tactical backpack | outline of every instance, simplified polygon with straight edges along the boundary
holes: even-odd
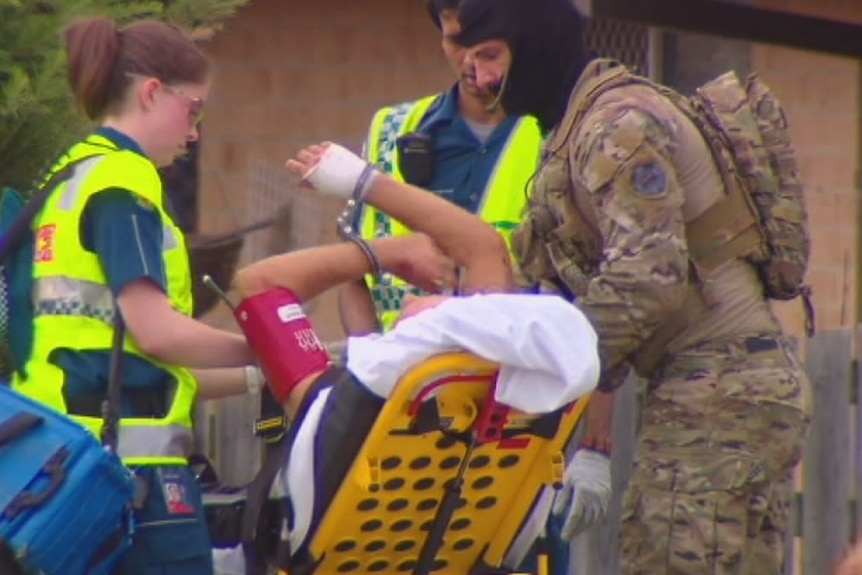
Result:
[[[756,74],[751,74],[743,86],[734,72],[728,72],[698,88],[693,96],[685,98],[667,89],[662,89],[698,126],[711,148],[730,197],[738,193],[747,203],[761,236],[744,256],[757,266],[768,298],[788,301],[799,296],[807,297],[811,291],[803,284],[810,255],[810,241],[805,199],[783,109],[774,94]],[[712,232],[713,236],[697,243],[702,253],[693,255],[695,260],[720,259],[720,254],[709,252],[713,248],[720,250],[721,243],[730,246],[738,225],[732,219]],[[728,201],[729,197],[706,212],[712,212]],[[702,237],[703,231],[691,230]]]
[[[813,311],[810,304],[810,288],[803,284],[810,256],[810,238],[804,192],[783,109],[774,94],[756,73],[750,74],[743,85],[734,72],[728,72],[700,86],[693,95],[687,96],[627,72],[613,74],[591,97],[619,85],[637,83],[647,84],[673,102],[698,128],[712,152],[713,158],[722,178],[727,195],[686,226],[692,261],[702,269],[711,269],[735,257],[745,258],[757,267],[767,298],[788,301],[802,296],[806,307],[806,330],[813,332]]]
[[[700,277],[731,260],[742,259],[751,262],[759,272],[766,298],[780,300],[803,299],[806,333],[813,336],[813,308],[810,301],[810,288],[803,283],[810,255],[807,209],[783,110],[775,95],[756,74],[750,75],[743,84],[734,72],[726,73],[699,87],[692,96],[687,96],[632,73],[619,63],[609,60],[604,71],[588,81],[547,146],[546,154],[557,155],[599,98],[614,88],[636,85],[647,86],[668,99],[696,126],[708,145],[727,194],[693,220],[686,223],[686,234],[691,264],[690,287],[684,306],[662,323],[650,338],[629,358],[639,375],[648,375],[666,353],[668,344],[705,312],[709,305],[703,298]],[[519,240],[523,266],[538,278],[547,273],[549,263],[569,290],[588,281],[594,267],[590,255],[600,249],[600,239],[584,219],[567,193],[553,201],[564,201],[569,236],[565,241],[572,253],[555,253],[561,249],[551,222],[547,221],[541,198],[534,194],[535,217],[529,219]],[[530,236],[544,237],[547,258],[541,256]]]

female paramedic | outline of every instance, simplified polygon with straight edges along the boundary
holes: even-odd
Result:
[[[447,201],[378,173],[340,145],[311,146],[287,167],[315,189],[344,198],[353,193],[356,201],[365,201],[420,233],[404,237],[379,239],[366,243],[352,235],[352,242],[309,249],[267,258],[239,270],[235,281],[242,299],[235,312],[274,393],[281,401],[297,429],[289,464],[281,476],[294,513],[289,538],[294,561],[303,562],[307,543],[338,488],[386,398],[403,373],[433,355],[454,350],[466,350],[501,364],[496,393],[496,400],[529,413],[549,413],[592,391],[599,373],[596,336],[588,320],[575,308],[554,295],[513,294],[513,280],[506,245],[493,227]],[[465,297],[426,296],[409,299],[395,328],[384,334],[373,334],[348,339],[347,366],[332,366],[300,304],[328,289],[371,273],[390,272],[430,293],[455,284],[455,267],[463,268],[461,291]],[[551,505],[552,491],[547,489],[535,507],[536,520],[529,522],[513,547],[507,565],[518,566],[544,524]]]
[[[106,393],[115,311],[118,307],[127,328],[122,361],[122,417],[119,436],[119,454],[137,476],[135,543],[117,573],[124,575],[208,575],[213,572],[210,544],[198,488],[186,463],[192,441],[192,417],[194,400],[243,393],[260,387],[260,380],[243,375],[256,373],[244,338],[208,327],[192,319],[191,282],[185,241],[165,199],[157,168],[171,164],[195,138],[210,84],[210,61],[180,30],[162,23],[140,22],[118,29],[110,19],[98,17],[74,22],[64,30],[69,82],[80,109],[99,126],[88,136],[67,150],[52,168],[54,173],[74,163],[70,178],[55,189],[33,225],[35,241],[31,269],[15,271],[32,279],[32,300],[13,304],[31,306],[32,323],[18,326],[19,336],[30,343],[28,352],[16,362],[23,367],[12,379],[15,390],[68,414],[98,434],[101,425],[100,406]]]

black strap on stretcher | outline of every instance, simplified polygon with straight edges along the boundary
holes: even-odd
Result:
[[[264,459],[268,458],[269,452],[277,452],[277,447],[284,439],[287,428],[287,419],[283,407],[279,403],[268,386],[263,386],[260,395],[259,417],[254,423],[254,434],[264,442]]]
[[[262,466],[252,480],[246,487],[246,501],[243,511],[241,531],[241,540],[245,557],[246,575],[266,575],[267,549],[271,547],[272,526],[268,524],[269,514],[264,511],[274,480],[288,456],[293,439],[288,437],[287,415],[267,385],[263,387],[260,394],[259,417],[254,424],[254,434],[263,441]]]
[[[289,462],[290,452],[300,427],[299,423],[303,421],[312,402],[322,390],[332,386],[335,378],[328,377],[324,374],[316,379],[309,389],[297,413],[295,425],[288,425],[284,409],[266,387],[261,394],[261,417],[255,422],[255,433],[264,440],[264,450],[262,466],[246,488],[247,500],[243,511],[241,536],[245,562],[245,575],[267,575],[267,549],[271,548],[272,526],[268,524],[269,514],[264,512],[275,479],[280,470],[285,469]],[[279,541],[277,545],[277,563],[286,563],[290,558],[290,550],[286,541]],[[284,517],[284,521],[292,522],[291,517]]]

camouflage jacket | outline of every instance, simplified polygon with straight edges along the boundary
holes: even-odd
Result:
[[[537,176],[527,218],[515,237],[516,254],[524,274],[534,283],[552,281],[570,291],[599,334],[602,371],[599,389],[607,391],[619,386],[627,373],[629,357],[648,340],[667,316],[680,309],[687,297],[689,260],[682,207],[685,199],[672,161],[675,142],[672,128],[661,116],[662,102],[645,102],[624,86],[614,90],[614,95],[587,109],[577,109],[594,80],[615,64],[609,61],[597,59],[586,68],[572,93],[567,114],[548,141],[541,170]]]

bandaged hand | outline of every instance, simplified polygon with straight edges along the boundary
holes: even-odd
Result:
[[[371,165],[349,150],[337,144],[327,142],[320,145],[312,145],[300,151],[295,159],[290,159],[285,163],[288,171],[302,179],[302,185],[312,188],[322,193],[344,199],[352,197],[362,200],[378,173]]]
[[[569,540],[605,517],[611,497],[611,465],[609,457],[596,451],[579,449],[566,469],[563,488],[556,493],[552,509],[553,514],[566,517],[561,532],[562,540]]]

